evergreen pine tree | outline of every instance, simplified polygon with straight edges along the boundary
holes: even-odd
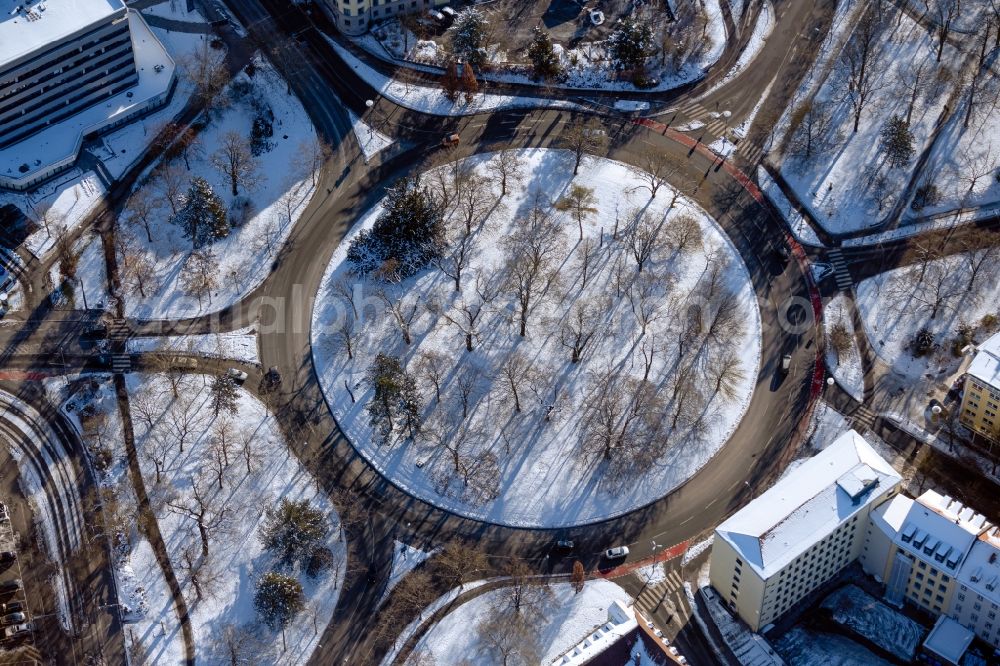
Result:
[[[388,191],[382,212],[376,220],[371,229],[360,232],[351,243],[347,257],[359,273],[369,274],[383,266],[390,260],[398,267],[398,279],[406,279],[425,267],[443,251],[444,243],[443,211],[433,196],[414,179],[406,178],[395,185]]]
[[[609,38],[608,43],[610,54],[617,69],[626,71],[642,67],[653,48],[653,34],[651,26],[632,15],[621,19]]]
[[[233,379],[226,374],[220,374],[215,377],[210,388],[210,396],[214,413],[217,417],[220,411],[224,410],[235,415],[238,411],[238,395],[236,385]]]
[[[295,578],[275,572],[267,572],[259,579],[254,597],[254,605],[264,622],[272,628],[284,628],[304,607],[304,598],[302,586]]]
[[[461,12],[456,19],[453,29],[452,46],[453,52],[466,62],[471,63],[475,67],[480,68],[486,63],[486,41],[487,23],[483,14],[475,8],[470,8]]]
[[[464,63],[462,73],[462,87],[466,104],[471,103],[475,95],[478,91],[478,83],[473,68],[470,63]]]
[[[174,220],[182,228],[184,236],[192,241],[193,247],[198,248],[212,241],[226,237],[230,229],[225,206],[221,198],[216,195],[207,181],[200,177],[193,177],[188,190],[183,199],[183,203]]]
[[[388,443],[398,424],[403,426],[411,438],[419,432],[421,424],[420,418],[421,403],[414,378],[404,368],[397,357],[379,353],[368,370],[367,381],[374,390],[374,396],[368,407],[370,424],[376,431],[382,443]]]
[[[323,512],[312,506],[309,500],[293,500],[283,499],[277,508],[267,508],[260,534],[261,541],[265,548],[276,553],[284,564],[291,564],[297,561],[308,559],[312,553],[323,541],[329,533],[330,524]]]
[[[539,27],[536,26],[533,32],[533,37],[527,52],[528,58],[532,64],[534,77],[538,79],[547,80],[557,78],[561,73],[561,66],[558,55],[555,53],[550,35]]]
[[[882,128],[881,135],[881,145],[886,154],[888,163],[893,167],[901,167],[906,165],[914,154],[914,136],[910,130],[909,123],[901,116],[893,115]]]

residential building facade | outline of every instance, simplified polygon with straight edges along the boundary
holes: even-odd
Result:
[[[964,391],[960,409],[960,422],[972,431],[994,442],[1000,442],[1000,333],[993,336],[977,347],[976,354],[965,375]]]
[[[710,577],[712,585],[733,611],[755,631],[773,622],[796,603],[861,555],[868,515],[871,508],[897,495],[901,478],[856,431],[848,431],[716,528],[711,557]]]
[[[437,7],[446,5],[449,0],[324,0],[321,4],[328,12],[339,30],[346,35],[360,35],[366,32],[372,23],[385,18],[406,13],[418,13]]]

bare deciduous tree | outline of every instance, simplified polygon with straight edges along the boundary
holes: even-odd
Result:
[[[640,274],[659,246],[659,236],[661,223],[656,220],[651,216],[642,211],[637,209],[630,214],[631,221],[625,233],[625,243],[636,263],[637,270]]]
[[[221,506],[221,498],[210,493],[205,486],[204,478],[192,478],[190,492],[181,497],[176,498],[167,502],[167,506],[170,511],[194,521],[199,533],[201,548],[201,556],[205,558],[209,557],[209,546],[212,533],[225,528],[231,515],[231,509],[226,506]]]
[[[506,252],[506,269],[509,287],[515,294],[518,306],[519,329],[521,337],[526,336],[530,314],[538,298],[554,281],[557,277],[551,270],[554,259],[563,244],[563,236],[558,226],[537,204],[525,219],[518,222],[514,231],[503,242]]]
[[[593,188],[586,187],[578,184],[572,184],[569,193],[556,201],[555,206],[557,210],[568,212],[577,223],[579,230],[579,240],[583,241],[583,222],[590,215],[597,212],[596,204],[597,202]]]
[[[211,157],[211,163],[230,183],[232,196],[238,196],[240,186],[245,190],[251,190],[259,184],[264,178],[259,172],[258,160],[253,156],[248,139],[234,131],[229,131],[223,135],[219,149],[214,152]]]
[[[579,301],[572,309],[563,320],[560,337],[560,344],[571,351],[571,363],[579,363],[585,350],[599,329],[598,315],[594,306],[587,301]]]
[[[499,367],[498,376],[500,382],[496,385],[502,399],[513,403],[515,413],[520,413],[522,409],[521,395],[525,385],[531,381],[532,375],[532,366],[530,360],[519,351],[515,351],[505,358]]]
[[[637,178],[643,182],[642,187],[650,191],[651,198],[655,198],[660,187],[667,183],[679,169],[677,165],[666,151],[659,150],[654,147],[650,146],[642,149],[637,165],[631,169]]]
[[[177,215],[188,181],[188,175],[182,167],[172,162],[163,162],[153,171],[152,180],[155,189],[159,194],[161,199],[167,202],[173,215]]]
[[[511,149],[504,149],[495,154],[493,158],[487,163],[487,168],[495,181],[499,182],[501,190],[500,196],[505,197],[508,191],[508,187],[520,183],[523,178],[523,162],[516,151]]]
[[[884,25],[879,12],[873,5],[864,11],[851,37],[841,53],[841,60],[846,78],[846,86],[845,95],[853,110],[854,118],[853,133],[858,131],[862,113],[871,102],[874,96],[883,86],[880,72],[874,70],[874,63],[878,58],[880,40]]]
[[[411,327],[412,323],[422,311],[421,302],[415,298],[407,299],[404,292],[386,289],[380,289],[377,295],[383,300],[386,310],[392,317],[400,331],[406,345],[412,344]]]
[[[448,358],[442,354],[432,350],[421,352],[417,362],[416,368],[418,375],[431,383],[434,388],[436,402],[440,404],[441,396],[441,388],[449,365]]]
[[[560,146],[571,151],[574,156],[574,166],[573,175],[576,176],[585,155],[603,153],[608,144],[608,137],[601,124],[597,119],[593,118],[583,121],[578,118],[574,118],[565,127],[559,141]]]

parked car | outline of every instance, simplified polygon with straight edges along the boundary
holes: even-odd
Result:
[[[23,623],[27,619],[25,613],[21,612],[13,612],[0,617],[0,624],[5,626]]]
[[[556,541],[556,547],[563,550],[572,550],[575,546],[574,541],[566,539]]]
[[[4,638],[8,639],[28,632],[32,631],[34,627],[32,622],[25,623],[6,627],[4,630]]]
[[[0,583],[0,593],[7,593],[16,591],[21,589],[22,583],[20,579],[14,579]]]
[[[619,546],[617,547],[610,548],[605,551],[605,557],[608,559],[617,559],[626,557],[630,552],[628,546]]]
[[[235,383],[241,384],[245,382],[248,377],[247,373],[236,368],[230,368],[227,370],[227,374]]]
[[[792,358],[790,354],[785,354],[782,358],[780,369],[782,374],[787,374],[790,370],[791,362],[791,358]]]
[[[25,603],[20,601],[13,601],[4,604],[0,604],[0,613],[6,614],[25,610]]]
[[[13,562],[16,558],[16,553],[12,551],[0,551],[0,563],[6,563]]]
[[[449,6],[440,7],[439,11],[446,16],[449,20],[453,21],[458,15],[457,11]]]
[[[457,133],[453,133],[444,137],[442,141],[442,146],[446,148],[457,146],[460,142],[460,137]]]

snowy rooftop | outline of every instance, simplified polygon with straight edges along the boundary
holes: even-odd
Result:
[[[850,430],[843,434],[817,455],[804,461],[800,466],[718,527],[716,532],[728,541],[763,578],[769,577],[868,504],[883,491],[899,483],[900,477],[856,431]]]
[[[974,637],[973,632],[949,617],[941,614],[923,645],[925,649],[929,650],[943,659],[957,666]]]
[[[56,41],[92,24],[107,18],[124,8],[123,0],[44,0],[40,2],[30,2],[26,0],[0,0],[0,66],[48,44]]]
[[[966,373],[994,387],[1000,388],[1000,333],[996,333],[976,348],[977,352]]]
[[[900,496],[874,510],[871,520],[893,540],[900,548],[940,567],[958,574],[960,565],[964,571],[963,561],[979,534],[992,526],[983,516],[949,497],[930,490],[915,500]]]
[[[0,150],[0,173],[13,178],[27,179],[55,164],[75,157],[84,133],[111,124],[117,118],[126,116],[169,88],[175,68],[174,62],[138,13],[131,10],[128,14],[138,77],[136,85],[100,103],[83,110],[71,117],[34,134],[19,142]],[[20,170],[24,164],[28,170]]]
[[[608,649],[624,636],[629,633],[637,627],[637,621],[633,612],[618,600],[613,600],[608,609],[608,620],[602,625],[591,630],[585,638],[553,662],[551,666],[580,666],[594,660],[596,656]]]
[[[1000,539],[997,535],[997,528],[992,528],[975,542],[956,577],[961,582],[994,603],[1000,604]]]

